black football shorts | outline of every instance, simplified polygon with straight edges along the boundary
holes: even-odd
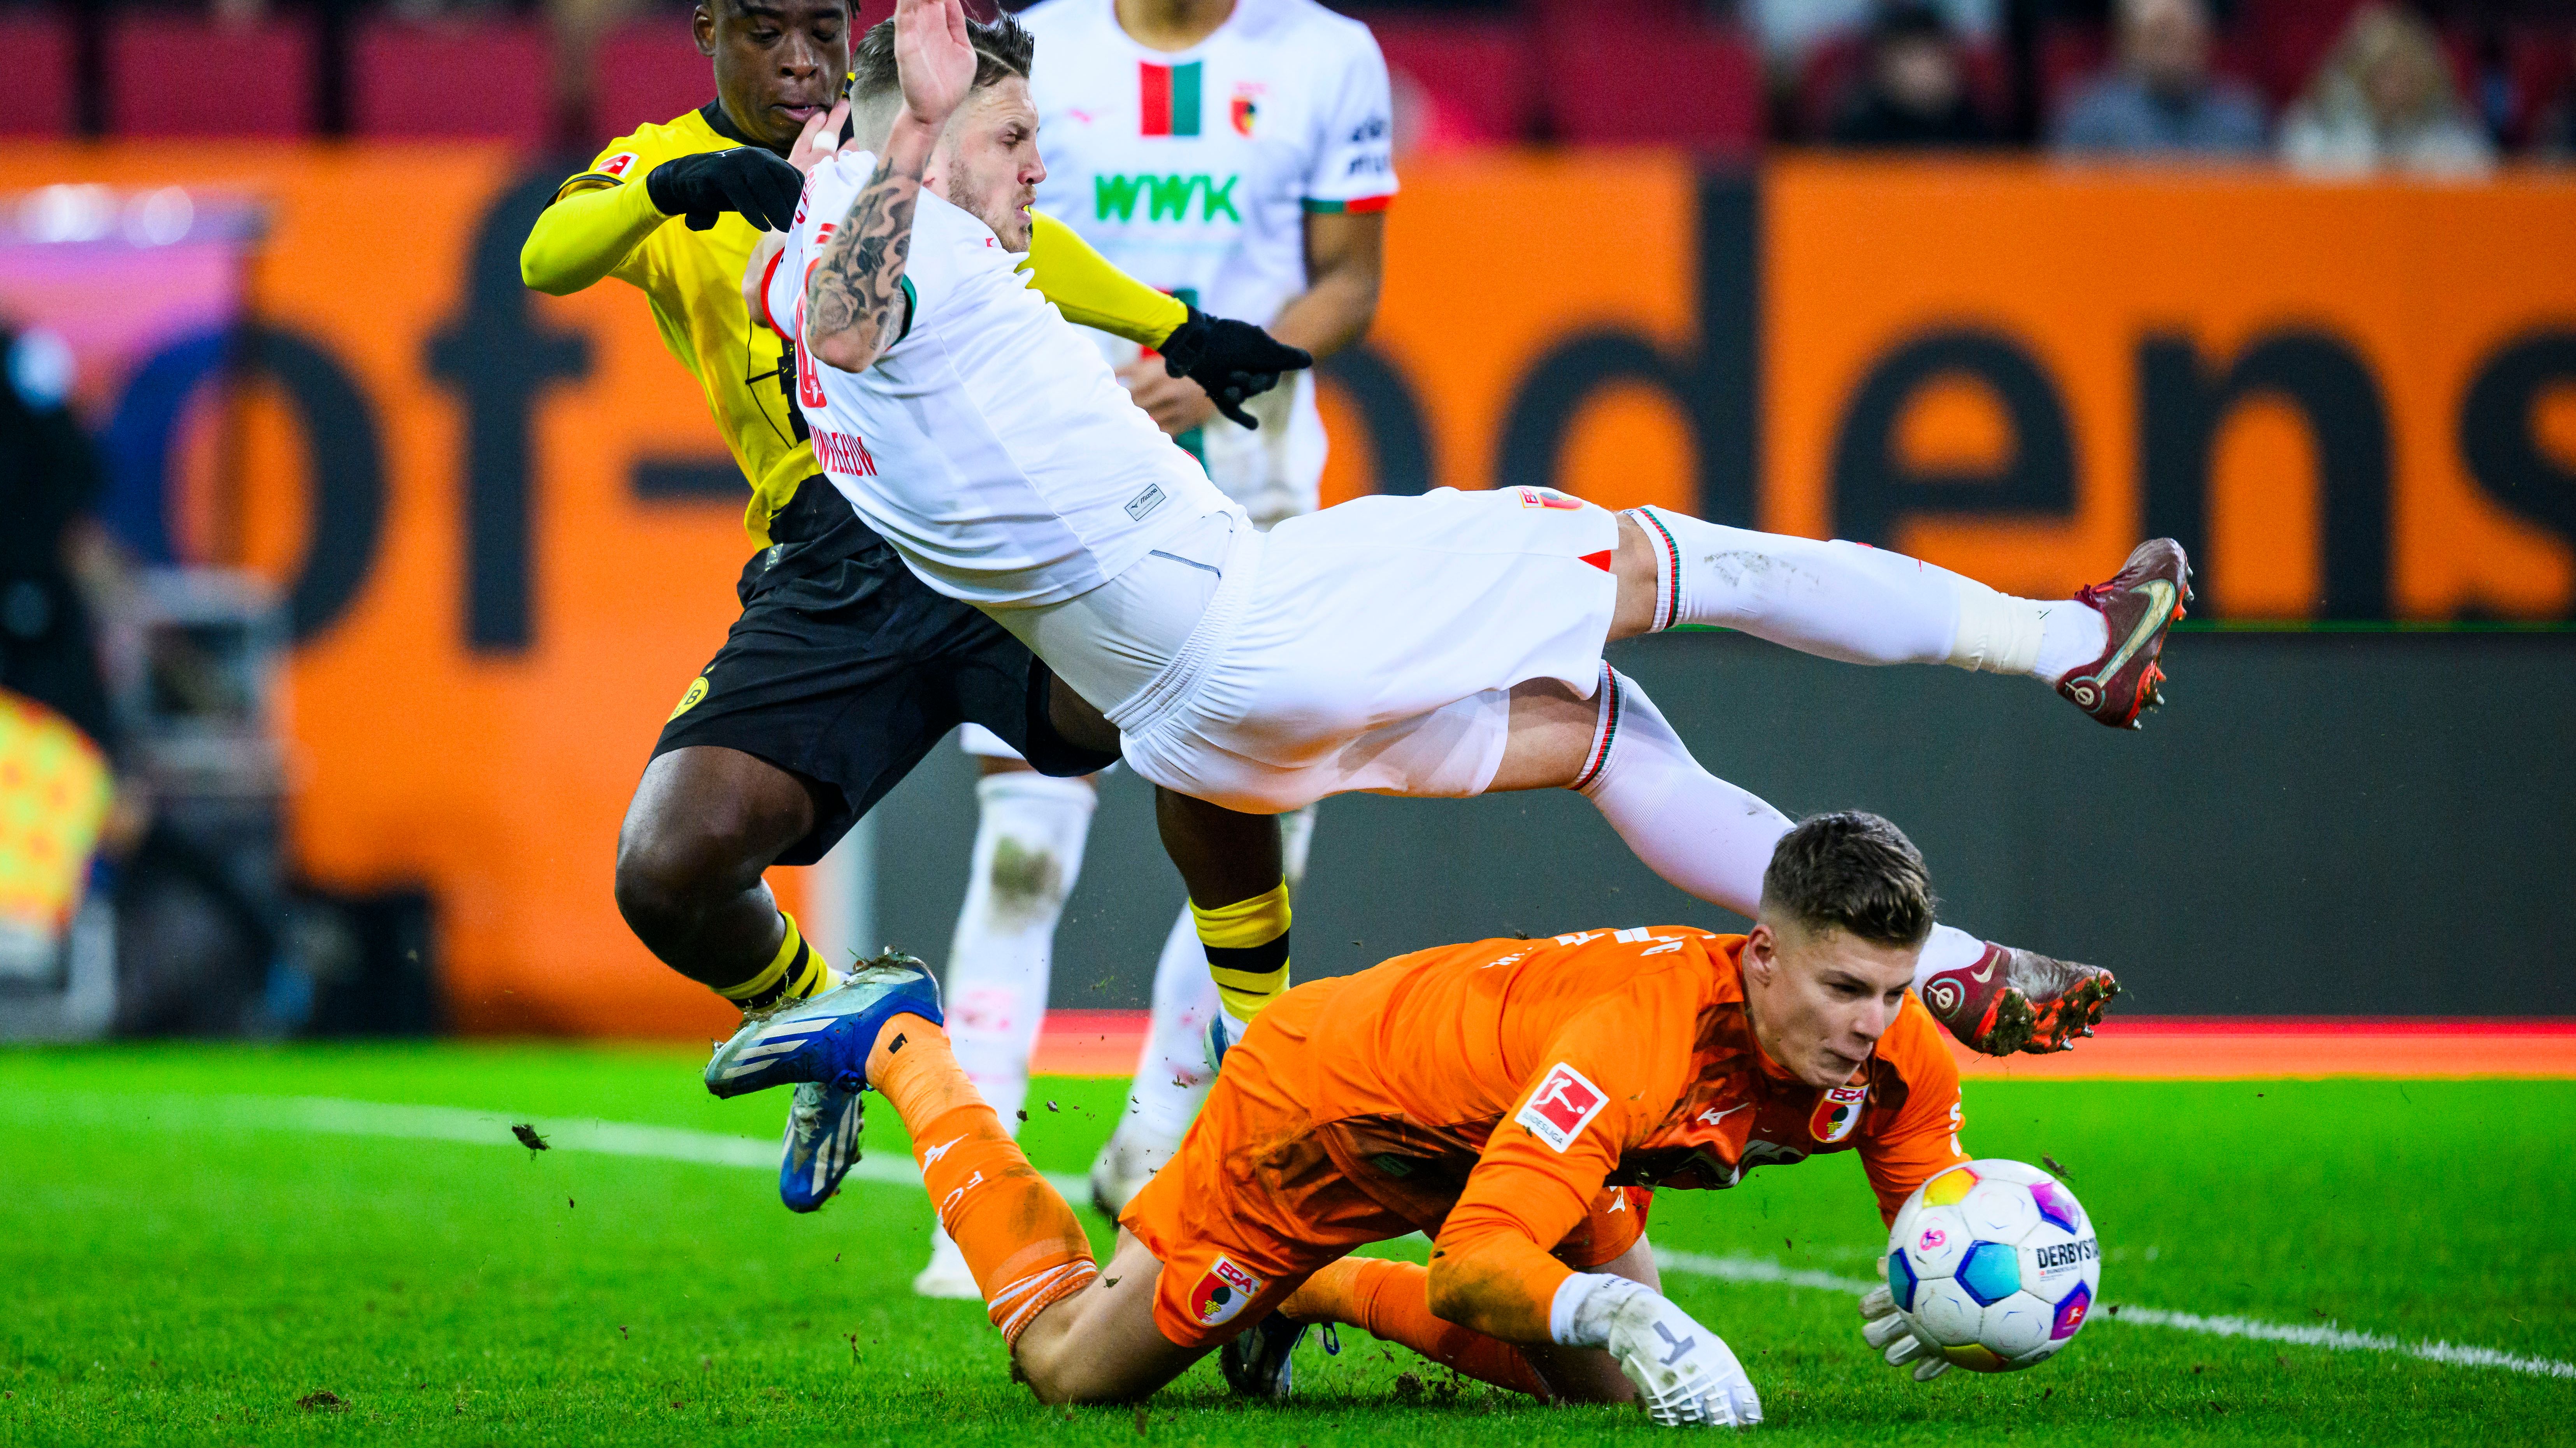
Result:
[[[725,643],[686,692],[655,743],[654,756],[687,746],[719,746],[748,753],[801,778],[816,799],[816,828],[776,859],[787,866],[815,863],[960,722],[991,728],[1042,773],[1062,777],[1098,773],[1118,757],[1067,742],[1048,722],[1051,674],[1020,642],[974,607],[936,592],[916,578],[826,478],[810,477],[772,523],[772,544],[746,563],[736,589],[743,608]]]

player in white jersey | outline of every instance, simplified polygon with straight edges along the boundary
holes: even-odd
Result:
[[[1038,209],[1069,222],[1125,272],[1215,313],[1264,322],[1273,336],[1321,358],[1359,340],[1373,319],[1380,282],[1384,213],[1398,186],[1391,161],[1390,88],[1385,64],[1366,26],[1309,0],[1048,0],[1018,14],[1047,62],[1030,76],[1047,176],[1037,189]],[[963,1067],[1008,1124],[1023,1097],[1049,988],[1054,929],[1079,873],[1097,796],[1091,782],[1041,777],[987,729],[966,725],[960,743],[980,764],[978,831],[945,979],[950,1035]],[[1134,398],[1263,529],[1315,509],[1327,445],[1311,372],[1299,372],[1245,406],[1257,429],[1224,418],[1194,381],[1172,375],[1132,340],[1091,332]],[[1154,977],[1150,1020],[1127,1105],[1090,1171],[1094,1203],[1113,1216],[1178,1145],[1210,1082],[1200,1035],[1222,1004],[1186,907],[1163,942]],[[971,1297],[975,1286],[955,1245],[941,1235],[915,1289],[929,1296]],[[1311,805],[1283,817],[1283,860],[1290,893],[1297,893],[1315,820]]]
[[[1577,788],[1656,873],[1703,899],[1750,914],[1784,817],[1699,767],[1644,694],[1601,661],[1605,643],[1685,623],[1722,624],[1818,655],[1862,663],[1934,662],[2041,678],[2102,723],[2128,726],[2157,696],[2157,655],[2185,596],[2186,562],[2169,539],[2141,544],[2118,577],[2066,601],[2021,600],[1891,552],[1731,529],[1653,507],[1618,515],[1542,488],[1365,499],[1260,531],[1125,396],[1105,360],[1013,269],[1042,167],[1025,77],[979,66],[958,0],[901,0],[895,24],[904,103],[878,157],[852,148],[814,168],[781,264],[770,268],[765,311],[801,340],[799,395],[827,474],[927,585],[983,609],[1047,662],[1061,683],[1116,729],[1123,758],[1156,786],[1166,840],[1197,907],[1243,902],[1225,850],[1253,838],[1224,822],[1286,811],[1341,790],[1444,796],[1544,787]],[[1916,988],[1953,1034],[1982,1051],[2056,1050],[2088,1031],[2115,988],[2106,972],[1988,943],[1943,925],[1925,948]],[[885,993],[881,980],[745,1026],[709,1065],[711,1090],[741,1092],[760,1061],[795,1049]],[[1085,712],[1059,693],[1059,720],[1079,729]]]

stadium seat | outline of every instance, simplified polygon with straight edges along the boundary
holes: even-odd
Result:
[[[1811,141],[1824,138],[1846,94],[1858,83],[1867,50],[1867,36],[1852,31],[1816,44],[1800,65],[1792,96],[1792,120],[1797,136]],[[2010,79],[2002,58],[1992,46],[1964,42],[1959,49],[1971,104],[1991,122],[2000,122],[2010,111]]]
[[[1511,23],[1368,17],[1400,92],[1408,81],[1438,109],[1437,122],[1424,128],[1449,144],[1520,141],[1530,133],[1538,113],[1532,40],[1527,28]]]
[[[125,15],[112,22],[107,41],[109,131],[120,136],[297,136],[314,128],[315,37],[309,25],[286,19],[252,24],[218,24],[204,18],[147,13]]]
[[[2253,61],[2253,80],[2266,91],[2275,106],[2285,106],[2302,94],[2319,66],[2365,0],[2246,0],[2237,22]]]
[[[552,102],[551,48],[544,28],[534,24],[494,23],[423,25],[376,20],[361,27],[352,47],[351,130],[361,137],[492,137],[539,145],[549,137]]]
[[[601,45],[594,73],[593,128],[602,141],[628,133],[643,123],[666,121],[707,102],[714,94],[710,61],[695,50],[686,11],[668,11],[618,28]]]
[[[2527,144],[2543,112],[2576,82],[2576,22],[2558,27],[2536,25],[2519,27],[2507,34],[2506,51],[2516,105],[2509,137],[2517,144]]]
[[[2106,25],[2083,21],[2052,20],[2044,23],[2037,40],[2038,113],[2045,124],[2053,120],[2080,89],[2115,63],[2111,41]]]
[[[11,12],[0,14],[0,54],[8,57],[9,85],[0,86],[0,134],[30,136],[67,134],[75,124],[72,69],[73,57],[70,31],[58,12]]]
[[[1548,27],[1542,31],[1544,61],[1549,81],[1548,113],[1560,138],[1574,144],[1671,144],[1729,156],[1748,156],[1759,149],[1764,133],[1765,91],[1760,55],[1752,41],[1731,28],[1614,14],[1593,14],[1579,22]]]

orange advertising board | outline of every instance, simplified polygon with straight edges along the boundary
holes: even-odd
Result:
[[[1327,496],[1545,481],[1608,504],[1663,503],[1750,525],[1896,545],[2020,592],[2053,593],[2107,573],[2144,528],[2193,538],[2209,610],[2235,619],[2567,617],[2576,593],[2576,182],[2515,178],[2473,188],[2309,187],[2263,178],[1783,161],[1752,177],[1705,177],[1671,156],[1455,159],[1411,168],[1391,219],[1384,305],[1368,345],[1329,364],[1325,409],[1336,440]],[[624,929],[610,895],[616,825],[661,721],[723,637],[748,544],[715,429],[634,292],[614,282],[559,300],[517,287],[516,248],[556,175],[503,148],[185,146],[19,147],[0,159],[0,192],[70,181],[211,188],[263,197],[273,221],[251,291],[260,326],[253,400],[234,448],[184,438],[177,515],[201,514],[220,457],[238,457],[242,552],[295,599],[293,850],[306,874],[343,890],[420,883],[436,898],[451,1016],[466,1030],[705,1035],[728,1018],[708,993],[656,965]]]

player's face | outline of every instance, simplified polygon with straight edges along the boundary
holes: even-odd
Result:
[[[753,140],[783,152],[794,143],[807,119],[832,105],[848,66],[849,14],[845,0],[703,0],[693,15],[699,49],[712,58],[718,94],[727,113]]]
[[[1747,1003],[1760,1044],[1773,1059],[1811,1087],[1844,1085],[1871,1055],[1879,1037],[1893,1023],[1912,978],[1919,948],[1884,946],[1856,938],[1841,930],[1810,931],[1794,922],[1758,922],[1746,943],[1743,959]]]
[[[949,125],[939,177],[927,179],[947,200],[987,223],[1005,247],[1015,252],[1028,249],[1031,224],[1025,212],[1047,172],[1037,150],[1038,118],[1027,82],[1014,76],[974,92]]]

